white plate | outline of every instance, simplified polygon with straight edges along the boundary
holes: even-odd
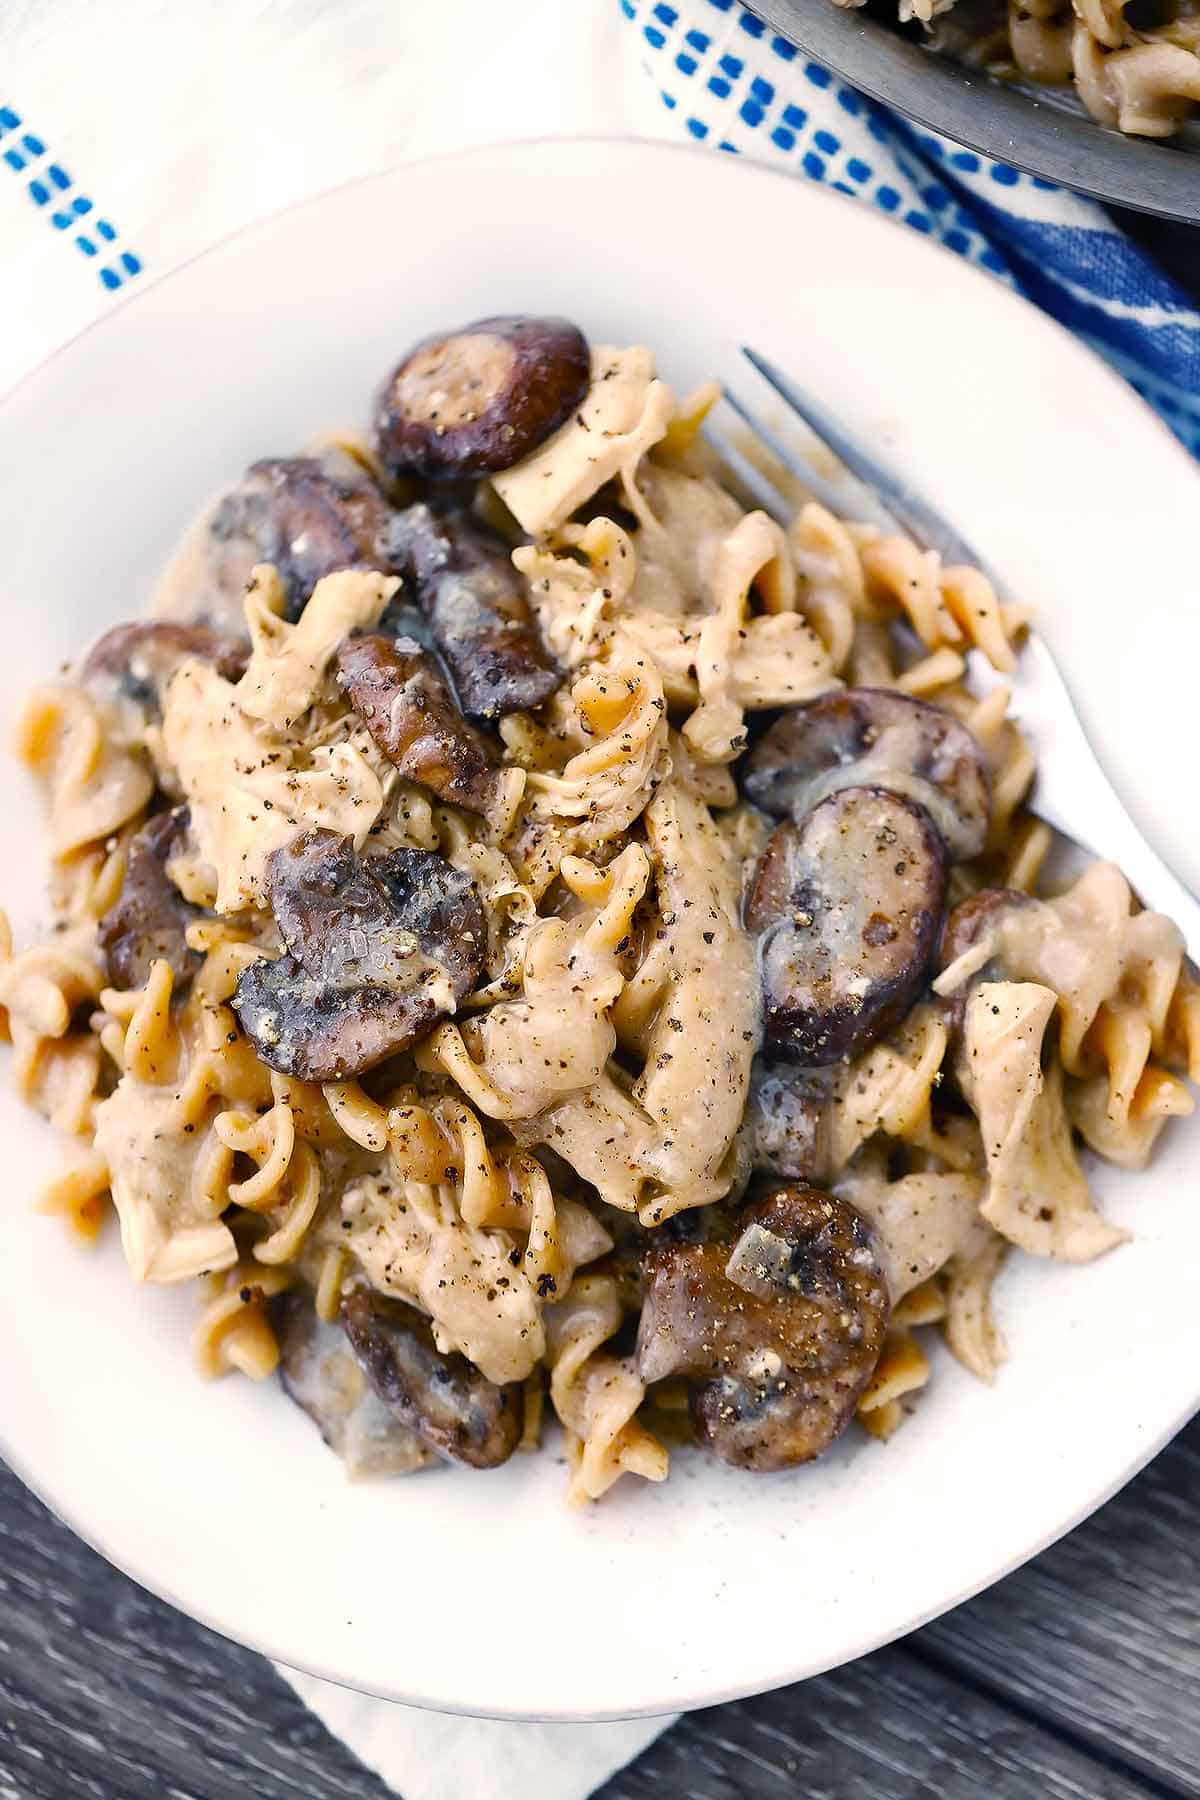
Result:
[[[661,1489],[629,1480],[591,1511],[567,1513],[558,1448],[484,1476],[445,1471],[380,1486],[350,1486],[308,1422],[270,1385],[197,1383],[189,1365],[190,1296],[130,1286],[113,1240],[88,1258],[26,1204],[57,1162],[52,1137],[4,1091],[0,1112],[7,1171],[0,1227],[0,1436],[21,1474],[84,1536],[137,1579],[220,1630],[289,1663],[368,1691],[430,1706],[500,1715],[591,1719],[696,1706],[812,1673],[868,1650],[972,1593],[1060,1534],[1136,1470],[1200,1402],[1200,1208],[1195,1204],[1200,1134],[1176,1127],[1148,1174],[1103,1173],[1103,1204],[1136,1234],[1130,1246],[1081,1271],[1015,1259],[998,1295],[1013,1358],[990,1391],[940,1355],[918,1415],[884,1448],[853,1433],[830,1459],[796,1474],[755,1479],[682,1454]],[[0,410],[0,538],[8,634],[0,680],[6,718],[25,689],[104,626],[139,610],[155,571],[198,502],[257,455],[290,450],[317,428],[358,419],[388,362],[427,329],[499,310],[560,310],[601,341],[648,341],[680,387],[713,373],[736,375],[738,340],[754,342],[879,436],[1019,591],[1035,602],[1129,798],[1181,870],[1196,880],[1194,711],[1200,628],[1193,583],[1200,477],[1149,411],[1090,355],[997,284],[913,235],[811,185],[715,156],[629,143],[568,142],[501,149],[406,169],[334,193],[239,236],[121,308],[43,367]],[[3,772],[5,896],[26,928],[41,912],[42,844],[25,779]]]

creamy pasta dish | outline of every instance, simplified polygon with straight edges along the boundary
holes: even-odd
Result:
[[[566,320],[489,318],[418,344],[382,385],[368,438],[254,463],[188,530],[143,619],[108,630],[68,675],[31,696],[19,726],[21,757],[43,789],[49,819],[53,924],[43,941],[15,950],[4,927],[0,991],[19,1091],[76,1144],[42,1203],[88,1239],[114,1211],[131,1277],[195,1291],[199,1370],[278,1381],[356,1475],[401,1473],[442,1459],[480,1470],[537,1447],[553,1416],[567,1436],[573,1499],[598,1499],[623,1473],[658,1482],[690,1444],[744,1470],[776,1471],[816,1459],[854,1419],[880,1440],[901,1426],[929,1375],[930,1327],[985,1382],[1005,1355],[990,1290],[1008,1253],[1087,1262],[1122,1240],[1089,1191],[1088,1153],[1137,1169],[1200,1070],[1200,991],[1173,923],[1139,907],[1117,868],[1095,863],[1069,884],[1045,881],[1050,832],[1021,806],[1036,771],[999,686],[977,701],[963,682],[969,648],[1010,672],[1024,620],[979,574],[801,500],[787,528],[749,504],[700,433],[715,387],[679,401],[645,349],[592,346]]]
[[[898,0],[900,22],[922,24],[928,46],[967,66],[997,77],[1053,86],[1071,84],[1087,111],[1098,123],[1132,135],[1169,138],[1195,117],[1200,106],[1200,13],[1195,0]],[[866,0],[834,0],[846,8],[864,5]]]

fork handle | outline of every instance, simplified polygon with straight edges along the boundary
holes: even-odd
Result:
[[[1190,958],[1200,965],[1200,902],[1150,846],[1099,767],[1094,764],[1096,778],[1087,797],[1086,814],[1088,826],[1087,840],[1076,837],[1090,853],[1118,865],[1144,907],[1169,916],[1182,932]],[[1070,823],[1065,820],[1062,827],[1072,836]]]

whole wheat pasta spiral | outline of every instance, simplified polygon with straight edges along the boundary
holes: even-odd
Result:
[[[141,813],[153,793],[154,779],[146,758],[121,747],[110,735],[100,708],[81,688],[62,684],[38,690],[27,703],[18,725],[18,756],[41,782],[45,796],[54,855],[62,858],[107,838]]]
[[[622,1474],[632,1473],[652,1481],[663,1481],[669,1472],[667,1451],[635,1417],[646,1390],[629,1361],[602,1350],[622,1322],[622,1308],[614,1282],[600,1274],[579,1277],[568,1297],[550,1315],[547,1359],[551,1368],[550,1393],[555,1413],[566,1428],[573,1470],[567,1498],[574,1503],[600,1498]]]

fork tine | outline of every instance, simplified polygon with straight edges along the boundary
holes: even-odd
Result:
[[[776,367],[745,344],[741,349],[748,362],[789,407],[826,443],[849,470],[881,501],[888,512],[925,547],[937,550],[948,562],[964,562],[980,566],[980,559],[962,537],[897,474],[873,456],[821,404],[802,391]]]
[[[754,435],[789,472],[794,475],[811,494],[832,511],[842,513],[846,506],[846,495],[818,471],[797,451],[786,443],[734,393],[725,388],[723,395],[726,402],[748,427]]]
[[[790,521],[794,510],[763,474],[737,446],[706,425],[702,433],[704,438],[759,506],[780,524],[786,526]]]

